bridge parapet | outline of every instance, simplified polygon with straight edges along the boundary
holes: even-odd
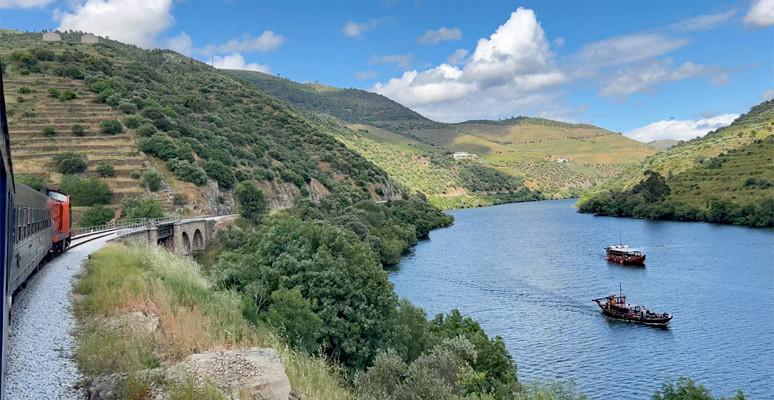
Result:
[[[205,249],[214,236],[216,217],[199,217],[193,218],[159,219],[146,221],[122,228],[106,228],[105,230],[115,229],[120,230],[115,240],[128,241],[142,241],[162,245],[180,255],[191,255]]]

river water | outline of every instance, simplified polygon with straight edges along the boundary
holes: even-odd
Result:
[[[774,230],[699,223],[653,221],[595,216],[576,213],[573,199],[512,204],[454,211],[455,225],[430,232],[430,239],[422,242],[389,274],[397,293],[425,309],[430,316],[456,308],[478,321],[490,336],[501,335],[518,366],[519,380],[575,380],[578,390],[598,399],[648,399],[665,381],[687,376],[711,389],[715,396],[730,396],[740,387],[747,396],[758,399],[774,399]],[[645,305],[655,312],[674,314],[668,330],[606,319],[591,299],[618,292],[620,282],[630,302]],[[620,231],[626,244],[643,249],[648,256],[645,268],[623,266],[604,260],[604,246],[618,242]]]

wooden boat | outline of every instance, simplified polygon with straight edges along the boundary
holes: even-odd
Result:
[[[603,313],[609,317],[629,322],[633,322],[656,326],[665,327],[672,320],[672,315],[665,313],[661,314],[652,312],[647,308],[643,306],[632,304],[626,302],[626,297],[622,292],[619,284],[619,295],[613,294],[604,298],[592,299],[602,309]]]
[[[606,259],[609,261],[625,264],[644,264],[646,256],[640,249],[630,248],[626,245],[620,244],[618,245],[613,245],[606,247]]]

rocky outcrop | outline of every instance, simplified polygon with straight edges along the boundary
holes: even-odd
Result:
[[[280,355],[276,350],[269,348],[253,348],[244,350],[216,351],[191,355],[183,361],[169,368],[168,375],[170,379],[182,381],[192,378],[199,384],[210,383],[216,386],[223,394],[232,399],[246,398],[268,400],[288,400],[291,395],[291,387]]]
[[[258,182],[256,186],[266,194],[268,207],[274,210],[289,208],[293,206],[293,199],[302,193],[300,190],[295,184],[286,182],[266,181],[262,182]]]
[[[135,311],[128,314],[107,318],[104,322],[104,327],[109,331],[113,331],[138,335],[149,335],[154,333],[159,327],[159,319],[156,315],[150,314],[147,315],[139,311]]]
[[[201,201],[197,201],[192,207],[194,212],[203,215],[222,215],[233,214],[236,208],[234,199],[232,193],[228,191],[224,191],[220,190],[217,182],[209,179],[204,187],[200,188],[200,197]]]

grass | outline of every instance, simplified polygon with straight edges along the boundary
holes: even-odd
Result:
[[[191,260],[175,256],[156,246],[140,245],[110,244],[94,254],[86,263],[85,272],[76,283],[74,291],[78,295],[73,307],[78,323],[76,334],[79,344],[75,359],[83,373],[92,378],[104,373],[123,373],[129,376],[124,385],[125,398],[138,398],[154,379],[164,381],[164,368],[192,354],[214,350],[257,347],[272,347],[281,353],[292,387],[306,398],[317,399],[347,399],[351,397],[348,391],[340,385],[336,373],[321,359],[293,352],[275,333],[261,324],[240,296],[233,292],[216,291],[200,272],[197,264]],[[140,333],[134,330],[107,328],[105,322],[106,318],[119,316],[133,311],[138,311],[159,317],[160,327],[155,333]],[[177,383],[168,381],[163,384],[173,398],[218,398],[210,388],[197,386],[189,382]]]

